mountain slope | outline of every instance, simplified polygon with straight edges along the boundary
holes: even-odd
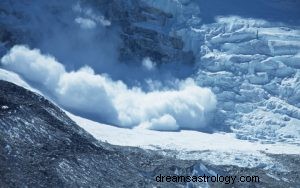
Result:
[[[217,173],[225,175],[238,175],[242,173],[249,175],[259,175],[261,179],[260,183],[235,183],[235,187],[260,187],[276,185],[285,185],[296,186],[299,179],[299,169],[296,168],[300,162],[297,155],[269,155],[287,169],[282,171],[275,168],[244,168],[228,165],[227,166],[207,164],[199,160],[179,160],[172,157],[172,151],[159,152],[128,147],[113,146],[96,140],[68,118],[64,112],[43,97],[6,81],[0,81],[0,175],[0,187],[7,187],[50,187],[56,186],[65,187],[88,187],[93,186],[100,187],[151,187],[155,186],[174,187],[184,187],[186,184],[168,183],[157,183],[154,178],[159,174],[168,175],[213,175]],[[210,182],[201,184],[197,183],[189,185],[209,187],[216,185],[226,188],[226,184],[216,184]],[[171,154],[161,155],[166,152]]]
[[[0,116],[1,152],[1,163],[0,167],[1,177],[1,185],[11,187],[36,186],[38,185],[42,187],[51,186],[74,186],[93,185],[99,185],[100,181],[104,185],[110,183],[117,183],[117,181],[103,175],[105,173],[113,173],[113,167],[119,167],[120,169],[126,169],[126,173],[133,176],[137,173],[125,163],[117,163],[118,160],[126,160],[115,151],[106,149],[98,142],[75,124],[58,108],[53,105],[42,97],[7,82],[1,81],[1,90],[0,94],[1,110]],[[94,164],[95,159],[100,163]],[[97,178],[99,181],[94,182]]]
[[[0,94],[0,163],[0,187],[33,187],[37,186],[42,187],[65,187],[98,186],[108,187],[131,186],[136,187],[153,181],[144,177],[134,161],[137,156],[130,154],[126,156],[111,146],[100,143],[73,122],[58,108],[42,97],[13,84],[4,81],[0,81],[0,85],[1,89]]]

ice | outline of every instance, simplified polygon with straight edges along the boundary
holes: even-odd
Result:
[[[276,40],[272,40],[270,41],[273,51],[272,55],[274,56],[289,55],[295,55],[299,53],[300,51],[300,42],[298,38],[298,41],[294,41]]]
[[[223,127],[227,127],[237,134],[239,139],[258,140],[265,142],[278,142],[300,144],[300,119],[298,114],[300,105],[300,65],[299,60],[300,48],[300,32],[299,27],[291,27],[281,23],[276,23],[258,19],[237,17],[237,16],[218,17],[215,23],[198,25],[194,25],[190,28],[179,29],[177,34],[181,35],[187,44],[185,48],[202,49],[200,50],[193,50],[198,56],[197,64],[199,68],[196,78],[199,85],[207,87],[211,87],[213,92],[217,95],[219,113],[225,119],[216,123]],[[272,104],[276,104],[276,109],[267,109]],[[198,41],[198,44],[191,42],[192,41]]]
[[[253,84],[261,85],[265,85],[265,84],[269,83],[269,81],[268,74],[263,72],[259,73],[258,73],[254,75],[249,75],[248,78],[249,82]]]

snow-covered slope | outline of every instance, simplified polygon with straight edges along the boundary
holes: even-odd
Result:
[[[115,145],[141,147],[142,148],[162,151],[167,155],[175,155],[177,158],[195,160],[200,159],[209,163],[219,165],[236,165],[242,167],[256,167],[269,168],[273,166],[275,168],[284,168],[281,166],[276,166],[276,162],[270,158],[267,154],[300,154],[300,147],[292,144],[278,143],[268,144],[264,144],[257,142],[251,142],[237,139],[234,134],[226,133],[217,133],[211,134],[192,131],[168,132],[163,132],[141,129],[124,129],[103,124],[98,123],[90,120],[67,113],[69,117],[88,132],[101,141],[110,143]]]
[[[22,77],[21,79],[19,75],[10,71],[8,71],[4,69],[0,69],[0,79],[3,80],[10,82],[15,83],[15,84],[30,90],[31,89],[33,88],[31,87],[22,79]]]

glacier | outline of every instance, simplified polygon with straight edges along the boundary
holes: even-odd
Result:
[[[206,24],[197,30],[193,29],[184,32],[192,32],[195,38],[204,38],[205,42],[199,48],[199,61],[196,63],[199,68],[195,76],[200,86],[211,86],[213,91],[217,96],[220,114],[224,115],[224,122],[223,127],[230,127],[240,137],[244,139],[257,140],[262,140],[267,142],[282,141],[284,142],[299,143],[299,111],[299,78],[300,73],[297,67],[300,49],[300,33],[299,28],[278,27],[278,25],[261,20],[248,19],[236,17],[229,17],[225,18],[218,18],[216,23],[208,26]]]
[[[230,130],[236,134],[238,138],[269,143],[280,142],[285,142],[299,145],[300,126],[299,109],[300,74],[299,70],[300,60],[300,29],[297,20],[298,16],[296,8],[299,2],[273,1],[264,2],[260,1],[254,1],[236,7],[232,6],[231,2],[240,3],[236,1],[225,2],[215,1],[207,3],[203,1],[153,1],[144,1],[149,5],[174,15],[170,28],[169,34],[173,36],[180,36],[184,42],[184,50],[193,52],[195,56],[195,69],[193,76],[201,87],[210,87],[217,97],[218,103],[216,118],[213,126],[218,130],[226,131]],[[235,8],[243,11],[236,15],[226,15],[227,8],[233,14]],[[255,4],[262,6],[256,13],[251,13]],[[273,14],[262,14],[258,12],[263,8]],[[214,22],[206,18],[209,14],[214,15]],[[206,6],[212,8],[210,13],[204,7]],[[283,15],[281,19],[275,15]],[[218,8],[223,6],[223,12]],[[291,22],[284,20],[288,18]],[[219,7],[213,5],[220,5]]]

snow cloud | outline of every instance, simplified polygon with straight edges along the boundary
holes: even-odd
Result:
[[[95,23],[99,23],[103,26],[110,26],[111,24],[111,22],[103,17],[105,16],[95,14],[93,10],[90,8],[86,8],[82,7],[78,2],[73,8],[74,11],[82,15],[87,18],[84,18],[80,17],[75,19],[75,22],[79,24],[84,28],[86,28],[90,29],[96,27],[97,24]],[[87,26],[89,27],[86,27]]]
[[[75,20],[76,23],[80,25],[81,28],[86,29],[92,29],[96,27],[96,25],[95,21],[92,20],[87,18],[77,17]]]
[[[150,61],[152,60],[148,57],[146,58],[144,58],[142,62],[143,67],[147,70],[150,71],[155,69],[156,65],[153,61]]]
[[[22,75],[27,80],[43,84],[46,88],[54,88],[56,83],[59,81],[60,77],[65,71],[64,66],[56,61],[52,56],[42,55],[38,49],[30,50],[24,46],[14,46],[7,55],[4,56],[1,60],[2,64],[6,69],[11,70]]]
[[[18,73],[27,80],[40,86],[40,89],[50,91],[51,96],[56,102],[70,111],[88,116],[103,122],[126,128],[144,128],[163,131],[174,131],[184,129],[203,130],[209,123],[209,116],[214,110],[217,102],[215,96],[210,89],[198,87],[192,78],[176,82],[176,88],[165,88],[158,90],[153,90],[146,92],[138,87],[128,87],[123,81],[115,81],[106,75],[100,74],[96,74],[93,69],[87,66],[83,67],[76,71],[66,71],[63,65],[57,61],[51,55],[44,55],[37,49],[30,49],[24,46],[14,46],[1,60],[2,66],[7,69]]]

